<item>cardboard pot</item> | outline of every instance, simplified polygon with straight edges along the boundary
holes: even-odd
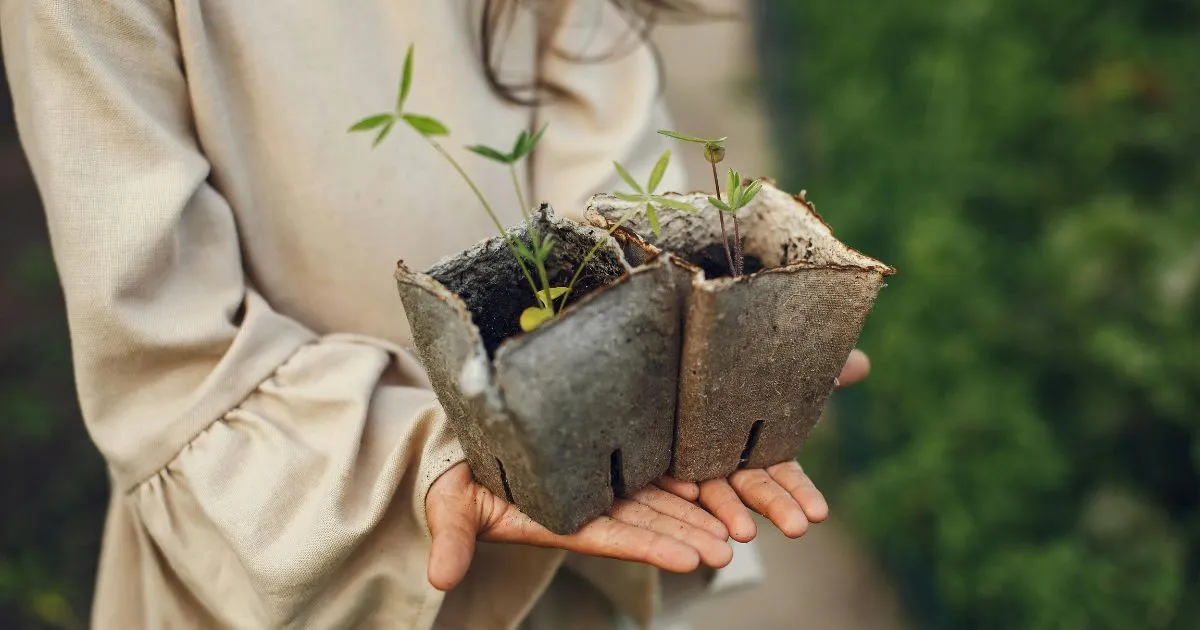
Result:
[[[554,233],[555,245],[548,267],[552,286],[566,286],[582,258],[600,238],[607,241],[590,262],[565,311],[528,334],[519,332],[519,313],[535,303],[531,290],[503,239],[498,236],[443,261],[421,274],[399,263],[396,278],[417,351],[478,481],[554,532],[567,534],[611,506],[614,497],[632,493],[663,474],[670,463],[682,336],[679,296],[690,277],[666,257],[631,240],[610,238],[604,231],[554,216],[544,205],[536,217],[541,230]],[[526,223],[508,233],[529,242]]]
[[[691,482],[725,477],[739,468],[762,468],[794,458],[820,416],[885,278],[895,270],[840,243],[804,196],[793,197],[767,182],[755,200],[739,214],[747,275],[730,278],[717,213],[704,194],[673,195],[701,210],[692,214],[671,212],[662,217],[662,235],[655,238],[641,213],[628,225],[652,244],[703,268],[704,274],[696,277],[685,301],[685,326],[675,444],[670,474]],[[607,195],[593,197],[587,220],[603,226],[625,214],[631,204]],[[725,218],[731,245],[733,237],[732,220]]]

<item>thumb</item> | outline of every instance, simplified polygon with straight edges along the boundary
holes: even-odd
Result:
[[[455,587],[464,577],[472,561],[479,529],[479,513],[475,506],[469,467],[464,463],[453,468],[436,481],[426,497],[426,512],[432,538],[432,544],[427,572],[427,576],[431,585],[440,590],[447,591]]]

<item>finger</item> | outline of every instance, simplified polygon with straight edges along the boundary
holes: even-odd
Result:
[[[774,523],[782,533],[791,538],[800,537],[806,532],[809,524],[804,512],[794,498],[764,470],[739,470],[730,476],[730,483],[745,505],[766,517]]]
[[[447,591],[455,587],[463,578],[469,568],[474,553],[478,528],[478,511],[471,492],[470,470],[461,464],[467,478],[462,479],[463,472],[453,468],[436,481],[426,497],[426,512],[432,539],[427,575],[430,584],[439,590]]]
[[[867,378],[870,372],[870,361],[867,355],[860,350],[854,349],[850,354],[838,378],[838,387],[844,388],[860,382]]]
[[[655,482],[657,486],[675,495],[688,501],[696,501],[699,497],[699,486],[695,483],[680,480],[667,476],[663,476]]]
[[[659,512],[704,530],[720,540],[726,540],[729,536],[728,530],[720,520],[695,504],[654,486],[647,486],[633,495],[630,499],[647,506]]]
[[[813,523],[820,523],[827,519],[829,512],[828,504],[822,494],[797,462],[791,461],[775,465],[767,469],[769,475],[794,498],[804,512],[808,520]]]
[[[700,483],[700,503],[714,516],[724,524],[734,539],[740,542],[748,542],[756,536],[756,525],[750,513],[736,493],[725,479],[715,479]]]
[[[624,499],[617,501],[609,511],[609,515],[615,519],[641,529],[652,531],[685,544],[695,549],[699,554],[700,560],[709,566],[717,568],[726,566],[732,559],[733,551],[725,539],[714,536],[703,528],[697,527],[658,511],[645,504],[630,500]]]
[[[573,534],[567,535],[554,534],[514,508],[507,511],[493,527],[484,532],[481,538],[488,541],[561,549],[582,554],[645,563],[670,572],[683,573],[694,571],[700,565],[700,554],[695,548],[671,538],[646,529],[637,528],[605,514],[590,521]]]

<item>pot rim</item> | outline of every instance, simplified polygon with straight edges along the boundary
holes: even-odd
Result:
[[[422,289],[436,297],[446,300],[466,324],[474,339],[476,356],[487,357],[488,364],[495,368],[497,360],[503,355],[514,352],[554,327],[560,325],[576,313],[608,291],[629,281],[636,275],[653,272],[670,263],[683,264],[694,273],[702,272],[678,258],[647,243],[634,232],[621,228],[610,235],[605,229],[601,231],[601,238],[610,239],[616,243],[616,249],[625,271],[615,279],[580,297],[561,311],[558,315],[529,332],[521,331],[504,339],[497,347],[492,357],[488,357],[483,342],[483,337],[463,299],[428,273],[411,270],[402,259],[398,261],[394,276],[397,281]],[[628,241],[648,254],[648,259],[640,265],[631,266],[620,249],[620,241]],[[601,229],[595,226],[565,217],[561,219],[594,230]],[[493,236],[476,243],[473,247],[501,238]],[[542,212],[549,208],[547,204],[543,204]]]
[[[706,274],[702,276],[701,282],[721,285],[742,282],[768,273],[789,272],[801,270],[842,270],[875,271],[886,277],[897,274],[897,269],[852,247],[837,237],[832,227],[818,212],[815,204],[807,198],[807,190],[802,190],[798,193],[790,193],[779,188],[773,178],[763,176],[760,180],[780,192],[787,194],[792,200],[805,208],[809,214],[821,224],[841,247],[864,260],[863,264],[840,264],[836,263],[816,264],[801,262],[764,269],[735,278],[724,276],[709,279]],[[611,193],[598,193],[589,200],[585,218],[590,223],[599,227],[596,222],[601,221],[608,225],[613,224],[604,214],[595,209],[595,200],[602,200],[615,204],[628,204]],[[664,192],[662,195],[679,199],[700,198],[705,201],[713,193],[697,190],[691,192],[681,193],[672,191]],[[662,251],[658,247],[647,243],[636,231],[623,226],[620,230],[626,230],[647,246]],[[753,181],[747,177],[743,181]]]

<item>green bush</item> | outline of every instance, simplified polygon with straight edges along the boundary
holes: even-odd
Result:
[[[85,628],[88,616],[108,488],[104,466],[81,421],[73,382],[65,315],[59,285],[45,237],[44,221],[31,184],[3,191],[11,211],[0,239],[0,328],[0,608],[0,628],[19,630]]]
[[[1200,4],[1192,0],[872,2],[811,2],[769,0],[758,4],[764,79],[787,187],[805,189],[844,241],[899,268],[868,322],[862,341],[877,369],[807,455],[838,508],[882,556],[925,627],[1040,629],[1200,628],[1200,226]]]

